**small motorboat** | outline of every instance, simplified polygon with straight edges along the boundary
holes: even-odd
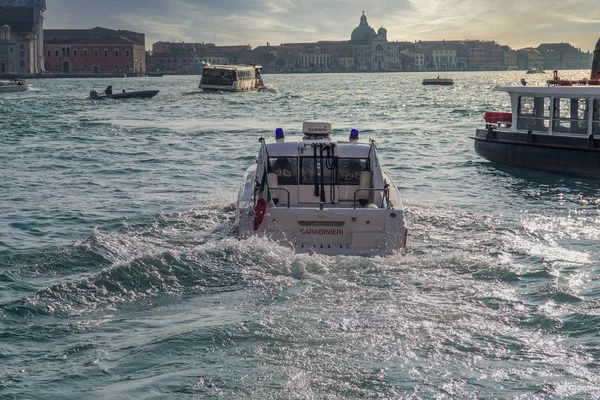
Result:
[[[454,83],[453,79],[445,78],[441,78],[438,76],[437,78],[431,79],[424,79],[422,83],[424,85],[453,85]]]
[[[533,68],[529,69],[528,69],[526,73],[529,74],[542,74],[546,73],[543,69]]]
[[[359,132],[352,128],[348,139],[331,137],[331,123],[324,121],[308,121],[303,123],[303,137],[298,140],[286,140],[283,129],[278,128],[275,133],[275,141],[268,143],[262,137],[257,162],[248,168],[244,176],[239,193],[236,214],[236,235],[242,239],[255,235],[264,236],[278,243],[292,247],[297,252],[310,252],[330,254],[350,254],[355,255],[388,254],[401,250],[405,247],[408,233],[402,202],[398,189],[387,172],[382,168],[374,140],[359,140]]]
[[[128,92],[124,91],[110,94],[101,94],[94,90],[90,91],[90,98],[94,100],[113,99],[120,99],[143,98],[151,98],[155,96],[159,93],[159,90],[150,90],[132,91]]]
[[[25,91],[29,89],[29,82],[22,79],[14,79],[7,81],[0,81],[0,93],[19,92]]]

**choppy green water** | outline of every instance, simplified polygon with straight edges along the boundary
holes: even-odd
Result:
[[[417,73],[387,74],[265,75],[272,92],[237,94],[195,93],[199,77],[33,80],[33,90],[0,97],[0,397],[49,399],[212,398],[239,399],[400,399],[493,399],[600,398],[600,297],[598,205],[600,182],[495,166],[475,156],[470,138],[486,110],[508,107],[508,95],[490,90],[496,85],[517,85],[524,72],[447,73],[457,83],[452,87],[423,87],[420,80],[431,76]],[[336,133],[345,134],[351,127],[376,138],[383,162],[401,189],[410,226],[408,254],[374,258],[297,255],[260,238],[239,242],[232,236],[236,192],[244,170],[256,157],[259,137],[272,135],[276,127],[284,128],[288,137],[299,133],[302,121],[316,117],[331,120]],[[91,89],[101,90],[110,82],[116,90],[161,89],[155,99],[95,102],[85,98]],[[542,82],[550,76],[526,77]],[[574,78],[587,72],[571,71]]]

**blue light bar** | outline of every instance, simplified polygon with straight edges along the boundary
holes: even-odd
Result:
[[[351,129],[349,139],[352,140],[358,140],[359,136],[359,131],[356,129]]]

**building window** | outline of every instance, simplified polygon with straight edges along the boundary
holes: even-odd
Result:
[[[100,50],[96,49],[94,51],[94,56],[97,57],[98,57],[99,53],[99,51]]]
[[[10,50],[11,54],[12,52],[13,54],[14,48],[11,47]]]
[[[55,50],[55,56],[58,57],[59,55],[59,51],[57,50],[59,49]]]
[[[88,53],[88,50],[86,49],[84,49],[83,52],[84,57],[87,57]]]
[[[77,49],[74,49],[73,52],[73,56],[76,57],[77,55]]]
[[[129,57],[130,55],[130,51],[128,48],[125,52],[126,57]]]
[[[24,68],[25,64],[25,62],[24,61],[20,61],[20,67],[23,68]]]
[[[104,57],[108,57],[108,49],[104,49]]]
[[[88,69],[88,65],[86,64],[84,64],[83,68],[84,70]]]
[[[20,48],[23,49],[24,49],[24,44],[20,44]]]
[[[115,57],[119,57],[119,50],[117,49],[115,49]]]
[[[104,70],[108,70],[108,65],[104,65]]]
[[[20,52],[20,57],[25,57],[25,52],[23,51]]]
[[[50,57],[51,55],[51,50],[48,50],[47,52],[47,56]]]
[[[117,71],[119,70],[119,65],[117,64],[116,63],[114,67],[116,72]]]

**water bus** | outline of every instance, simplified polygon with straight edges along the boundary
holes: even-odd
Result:
[[[584,177],[600,178],[600,88],[595,83],[584,85],[583,80],[576,87],[574,83],[557,82],[554,86],[540,87],[523,86],[519,87],[500,87],[493,90],[507,92],[511,101],[511,111],[502,111],[486,112],[484,118],[486,127],[477,129],[474,138],[474,147],[477,154],[487,160],[513,166]]]
[[[203,68],[199,88],[205,91],[243,92],[246,91],[255,91],[264,89],[264,83],[260,73],[262,66],[258,65],[208,65]]]

